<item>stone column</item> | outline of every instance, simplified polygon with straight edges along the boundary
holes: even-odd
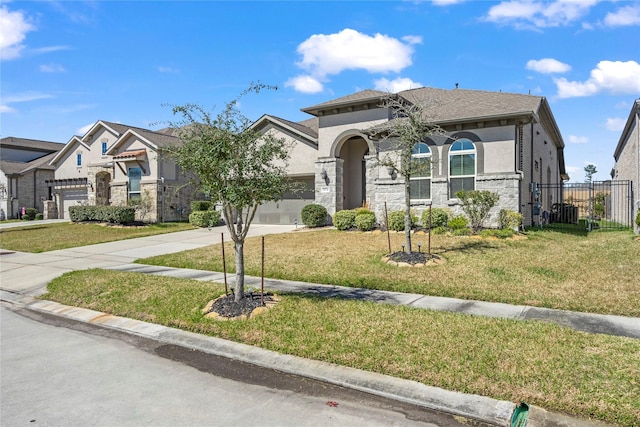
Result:
[[[343,206],[343,160],[338,158],[319,158],[315,164],[315,186],[316,190],[315,199],[315,203],[324,206],[332,217],[335,212],[341,210]]]

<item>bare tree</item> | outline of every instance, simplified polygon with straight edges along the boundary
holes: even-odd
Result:
[[[412,102],[395,94],[388,94],[382,101],[380,106],[389,109],[391,116],[390,120],[366,130],[365,133],[373,139],[387,143],[389,151],[378,159],[378,165],[390,168],[396,174],[404,177],[405,209],[405,253],[412,253],[411,234],[412,221],[411,216],[411,187],[410,178],[415,174],[421,173],[431,168],[431,161],[414,161],[412,156],[417,145],[432,136],[444,136],[446,131],[432,121],[426,111],[427,105],[422,102]]]

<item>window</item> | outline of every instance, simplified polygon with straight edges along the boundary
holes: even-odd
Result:
[[[101,149],[102,149],[101,153],[103,156],[106,155],[107,150],[107,146],[108,142],[106,141],[102,141],[102,144]]]
[[[414,146],[411,158],[412,166],[412,173],[410,179],[410,192],[412,200],[425,200],[431,198],[430,189],[431,191],[431,151],[426,143],[421,142]]]
[[[141,196],[141,191],[140,193],[141,185],[142,169],[139,167],[128,168],[129,185],[128,198],[130,200],[140,200]]]
[[[77,153],[76,161],[77,167],[81,167],[82,165],[82,153],[80,152]]]
[[[450,177],[449,181],[450,193],[450,198],[454,198],[456,192],[463,190],[467,191],[471,191],[475,189],[475,175],[476,167],[475,163],[476,153],[474,143],[470,140],[465,138],[456,141],[451,146],[449,153],[449,171]]]

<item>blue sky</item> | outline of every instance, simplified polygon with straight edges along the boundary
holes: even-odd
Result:
[[[539,95],[547,98],[564,139],[566,165],[573,182],[584,180],[584,165],[594,163],[599,170],[594,179],[606,179],[614,163],[613,153],[634,100],[640,96],[640,2],[587,0],[507,1],[436,0],[432,1],[286,1],[278,2],[132,1],[3,1],[0,7],[0,135],[65,142],[100,119],[148,128],[154,123],[173,119],[168,104],[196,103],[215,112],[255,80],[278,86],[278,90],[244,98],[240,106],[246,116],[254,120],[267,113],[298,122],[309,117],[299,109],[365,89],[397,91],[413,87],[460,88]]]

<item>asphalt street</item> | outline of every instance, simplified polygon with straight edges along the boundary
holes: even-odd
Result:
[[[84,323],[23,309],[3,302],[0,311],[1,328],[0,367],[2,390],[0,405],[0,424],[4,426],[194,426],[198,425],[223,426],[452,426],[469,425],[467,420],[332,385],[247,364]]]

